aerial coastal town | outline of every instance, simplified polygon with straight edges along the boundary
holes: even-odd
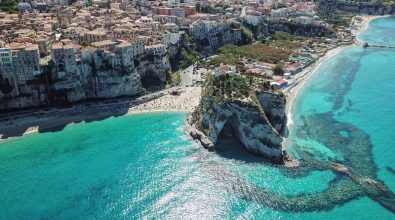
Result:
[[[208,75],[233,75],[252,76],[256,82],[270,82],[270,86],[289,91],[298,84],[298,72],[304,74],[310,66],[328,51],[336,47],[353,43],[359,32],[370,18],[353,15],[353,11],[375,15],[393,12],[393,6],[366,2],[353,8],[353,0],[336,4],[326,1],[271,0],[267,1],[195,1],[191,0],[147,1],[114,0],[74,1],[63,0],[55,1],[19,1],[6,0],[1,2],[0,23],[0,110],[5,113],[2,118],[7,121],[11,116],[15,118],[31,115],[45,115],[54,107],[61,109],[53,112],[65,111],[74,104],[73,112],[80,108],[97,108],[102,105],[108,105],[114,115],[149,110],[172,110],[191,111],[195,105],[187,100],[198,100],[202,84]],[[107,111],[102,109],[93,111],[96,116]],[[116,108],[118,102],[122,104],[122,108]]]
[[[393,96],[395,75],[395,0],[0,0],[0,186],[0,219],[393,219],[395,215],[395,175],[393,127],[395,120]]]

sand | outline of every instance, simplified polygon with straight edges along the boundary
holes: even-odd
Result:
[[[68,108],[53,108],[46,111],[40,110],[32,110],[25,113],[0,119],[0,139],[5,140],[15,137],[22,136],[38,132],[56,131],[61,130],[66,126],[70,124],[85,123],[92,121],[102,120],[107,118],[141,113],[158,112],[191,112],[198,104],[200,99],[201,87],[187,87],[182,90],[181,95],[170,95],[168,92],[173,89],[164,90],[165,95],[140,104],[135,103],[128,99],[124,99],[113,102],[104,102],[86,103]]]
[[[292,113],[294,106],[295,100],[299,93],[300,92],[316,70],[326,61],[340,52],[344,49],[351,45],[362,45],[361,40],[358,39],[358,37],[362,32],[366,30],[370,22],[375,19],[382,16],[362,16],[362,21],[358,26],[354,26],[355,33],[356,39],[353,44],[347,45],[338,45],[328,50],[325,55],[321,57],[317,60],[310,66],[301,71],[300,73],[296,74],[292,80],[293,83],[287,88],[283,90],[287,98],[287,107],[286,111],[287,119],[287,127],[289,131],[293,125],[293,120]],[[287,137],[284,142],[284,146],[287,146]]]
[[[144,112],[192,112],[195,107],[199,104],[201,89],[201,87],[186,87],[180,95],[166,95],[161,97],[139,105],[131,107],[128,112],[128,114],[132,114]]]
[[[5,139],[12,137],[25,135],[37,132],[60,130],[66,125],[76,123],[84,123],[95,120],[101,120],[109,117],[152,112],[191,112],[199,103],[201,91],[201,87],[185,87],[180,95],[172,95],[168,94],[140,104],[133,103],[129,100],[125,99],[112,103],[100,102],[92,104],[85,104],[63,109],[55,108],[44,111],[31,110],[26,113],[0,119],[0,138]],[[284,90],[288,101],[286,113],[288,118],[288,129],[292,128],[292,114],[291,114],[295,99],[300,91],[315,71],[321,64],[346,47],[343,45],[331,49],[325,53],[325,55],[318,59],[315,63],[294,76],[292,85]],[[364,16],[360,26],[355,28],[359,34],[368,27],[369,22],[378,16]],[[169,89],[164,92],[168,93]]]

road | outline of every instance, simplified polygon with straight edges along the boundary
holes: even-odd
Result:
[[[191,86],[193,83],[193,76],[194,66],[192,65],[186,68],[181,71],[181,82],[180,86],[183,87]]]

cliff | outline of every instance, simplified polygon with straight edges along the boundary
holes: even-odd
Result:
[[[140,76],[142,85],[145,89],[150,90],[156,90],[164,87],[166,83],[167,78],[167,74],[171,69],[169,58],[169,56],[166,52],[166,54],[156,55],[157,56],[151,55],[145,55],[135,59],[135,72]]]
[[[24,82],[18,81],[9,74],[0,73],[0,111],[6,111],[36,107],[60,106],[90,99],[104,99],[120,97],[129,97],[141,94],[145,90],[156,90],[164,87],[167,79],[167,74],[171,69],[168,53],[162,54],[144,54],[140,56],[136,56],[134,60],[134,67],[126,67],[122,65],[101,65],[91,62],[83,62],[76,64],[74,73],[64,72],[59,72],[53,64],[46,66],[45,71],[41,74],[36,76],[32,76]],[[7,87],[5,82],[7,80]]]
[[[193,113],[188,118],[188,122],[191,126],[187,129],[187,133],[194,139],[199,141],[204,147],[212,150],[216,149],[216,145],[221,135],[230,136],[239,140],[248,151],[265,157],[277,163],[282,162],[283,156],[282,146],[283,138],[281,135],[281,130],[285,121],[284,111],[285,107],[285,99],[281,92],[272,90],[256,89],[251,89],[252,86],[247,84],[246,79],[240,76],[235,76],[231,77],[222,75],[217,77],[211,76],[207,81],[203,90],[200,103]]]

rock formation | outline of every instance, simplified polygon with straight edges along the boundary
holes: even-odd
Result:
[[[282,93],[279,91],[267,89],[253,89],[247,84],[246,79],[240,76],[228,76],[222,75],[217,77],[213,76],[208,79],[203,90],[200,104],[193,113],[189,116],[188,121],[191,126],[187,131],[192,138],[198,140],[206,148],[213,150],[218,140],[221,135],[231,136],[238,139],[248,151],[266,157],[277,163],[282,162],[283,157],[282,144],[283,139],[281,132],[285,117],[284,111],[285,107],[285,99]]]
[[[135,58],[133,68],[120,65],[113,65],[86,61],[76,64],[75,68],[75,73],[63,72],[59,72],[53,64],[46,66],[45,70],[42,74],[29,78],[24,84],[20,83],[17,85],[16,81],[9,76],[0,72],[0,111],[7,111],[35,107],[42,107],[59,106],[87,100],[98,99],[105,99],[119,97],[130,97],[139,95],[146,89],[155,90],[161,88],[165,85],[167,78],[167,74],[171,69],[168,54],[160,54],[156,55],[144,54]],[[9,80],[11,91],[6,95],[6,87],[2,86],[6,80]]]

